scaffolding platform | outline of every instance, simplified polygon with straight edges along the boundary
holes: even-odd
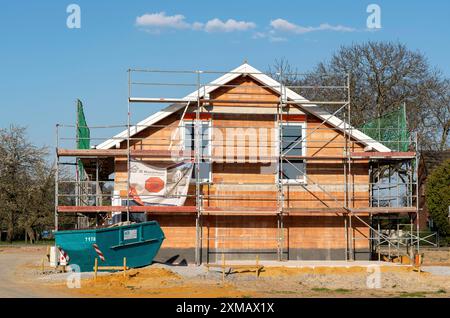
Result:
[[[318,214],[323,215],[336,214],[340,215],[345,214],[362,214],[366,215],[373,214],[402,214],[415,213],[416,209],[406,207],[394,208],[384,207],[382,208],[372,207],[357,209],[327,208],[284,208],[281,212],[275,208],[225,208],[203,207],[202,214],[207,215],[248,215],[252,216],[271,215],[275,215],[282,213],[287,216],[312,215]],[[177,215],[190,214],[194,215],[198,213],[196,206],[130,206],[129,208],[126,206],[58,206],[58,213],[97,213],[120,212],[125,212],[128,210],[133,213],[166,214]]]
[[[108,157],[125,157],[129,154],[134,157],[150,157],[162,159],[167,158],[181,158],[183,157],[194,158],[195,154],[192,152],[183,151],[147,150],[132,149],[129,151],[126,149],[58,149],[56,154],[60,157],[76,157],[85,158]],[[301,156],[285,155],[284,158],[289,159],[322,160],[343,160],[349,158],[353,160],[382,159],[397,159],[401,160],[408,159],[414,159],[416,156],[416,152],[351,152],[349,156],[323,156],[319,155],[309,156]],[[199,158],[217,160],[225,158],[227,156],[204,156],[204,155]],[[258,156],[258,159],[263,160],[277,159],[280,156]],[[242,157],[242,159],[248,159],[251,157],[247,156],[246,157]]]

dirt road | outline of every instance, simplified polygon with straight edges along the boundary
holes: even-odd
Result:
[[[45,253],[45,247],[6,247],[0,246],[0,298],[11,298],[26,297],[30,298],[41,297],[63,297],[68,296],[63,292],[55,294],[54,287],[39,281],[32,268],[36,268],[40,260]]]

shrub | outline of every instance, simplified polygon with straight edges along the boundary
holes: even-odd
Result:
[[[446,161],[433,170],[433,171],[428,177],[426,188],[426,202],[428,210],[440,236],[449,238],[450,234],[450,225],[448,215],[449,215],[450,197],[450,160],[446,160]]]

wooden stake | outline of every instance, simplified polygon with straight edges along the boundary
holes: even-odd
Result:
[[[222,266],[223,264],[222,269],[222,280],[224,283],[225,279],[225,257],[223,252],[222,255]]]
[[[95,258],[94,265],[94,281],[98,280],[97,279],[98,264],[98,260],[99,259]]]
[[[126,272],[127,268],[126,263],[127,263],[126,261],[126,257],[124,257],[123,260],[123,275],[125,279],[126,277]]]
[[[42,273],[46,272],[45,271],[44,262],[45,258],[42,258],[41,267]]]

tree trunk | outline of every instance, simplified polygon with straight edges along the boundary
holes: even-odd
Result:
[[[34,244],[36,240],[35,234],[33,229],[28,227],[27,232],[29,238],[30,244]]]
[[[28,240],[30,244],[34,244],[36,240],[36,235],[34,230],[32,226],[33,225],[26,224],[24,225],[25,237],[25,242],[26,242],[28,238]]]
[[[6,240],[8,243],[12,243],[14,236],[14,224],[10,223],[8,224]]]
[[[450,132],[450,121],[448,121],[443,128],[443,130],[441,138],[440,146],[440,150],[443,151],[446,149],[447,139]]]

